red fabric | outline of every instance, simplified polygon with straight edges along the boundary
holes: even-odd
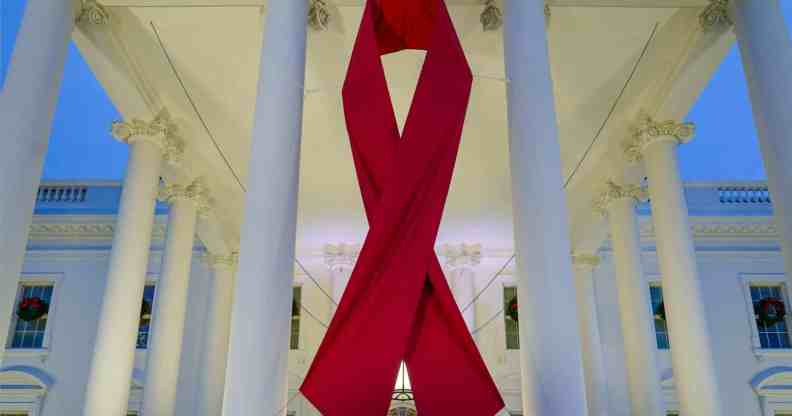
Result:
[[[472,339],[453,298],[433,249],[452,175],[473,78],[443,0],[368,0],[343,89],[345,114],[358,180],[370,228],[346,291],[300,390],[325,416],[384,416],[388,410],[400,362],[405,360],[420,416],[492,416],[505,406]],[[400,139],[379,55],[408,48],[428,50],[403,135]]]

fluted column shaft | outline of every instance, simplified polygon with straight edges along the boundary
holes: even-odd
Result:
[[[778,0],[730,0],[730,7],[748,85],[757,133],[771,192],[776,224],[780,231],[780,237],[785,257],[787,276],[792,280],[792,169],[792,144],[789,139],[792,128],[792,112],[789,107],[789,101],[792,96],[792,42]]]
[[[570,247],[555,106],[549,64],[543,0],[506,0],[504,13],[505,19],[503,31],[507,77],[510,81],[507,86],[514,229],[517,263],[523,414],[583,416],[587,413],[581,348],[574,283],[570,258]]]
[[[22,268],[28,233],[32,218],[45,155],[47,151],[53,114],[58,97],[74,17],[71,1],[29,1],[26,7],[4,83],[0,79],[0,140],[4,149],[0,153],[0,164],[3,170],[0,188],[0,255],[0,315],[0,345],[5,346],[10,320],[6,318],[12,315],[19,277]]]
[[[206,198],[205,189],[199,180],[188,186],[168,185],[160,191],[160,198],[170,204],[163,265],[155,300],[146,367],[142,413],[147,416],[171,416],[176,414],[176,397],[181,357],[192,256],[199,206],[206,207]]]
[[[163,157],[172,160],[177,157],[180,142],[170,133],[174,130],[164,115],[149,123],[136,120],[131,123],[115,123],[113,132],[116,137],[130,144],[130,155],[119,206],[104,293],[83,411],[83,416],[123,415],[127,410],[130,385],[134,361],[142,298],[147,272],[155,206]]]
[[[225,256],[209,255],[207,259],[212,269],[212,275],[210,295],[203,341],[203,346],[199,384],[199,416],[217,416],[222,414],[222,408],[230,330],[231,311],[233,299],[234,275],[237,260],[235,254]]]
[[[648,285],[644,279],[638,226],[635,211],[635,200],[643,194],[639,187],[629,185],[623,186],[610,182],[598,205],[602,213],[606,213],[609,222],[617,287],[617,292],[624,345],[631,413],[632,415],[665,416],[665,410],[657,364],[657,350]]]
[[[262,412],[285,412],[287,396],[287,359],[295,254],[295,240],[305,64],[307,1],[269,0],[265,26],[252,139],[252,145],[240,249],[240,263],[235,290],[225,391],[224,414],[231,416],[260,416]]]
[[[671,346],[672,363],[682,414],[701,416],[723,416],[713,355],[713,343],[707,321],[702,284],[699,276],[688,217],[688,212],[677,160],[677,146],[692,136],[692,126],[670,122],[658,123],[647,119],[636,134],[636,147],[643,156],[649,181],[649,188],[659,264],[662,280],[665,306]]]
[[[600,335],[593,272],[600,262],[600,258],[592,255],[575,255],[573,259],[575,270],[576,296],[583,354],[583,363],[586,386],[586,394],[589,416],[608,416],[610,412],[608,401],[607,379]]]

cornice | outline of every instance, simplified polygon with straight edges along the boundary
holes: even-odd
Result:
[[[704,30],[716,30],[730,27],[734,24],[729,14],[728,10],[729,0],[710,0],[710,4],[706,6],[699,16],[699,23]]]
[[[310,28],[316,31],[323,31],[327,30],[331,16],[328,5],[325,0],[310,0],[308,15],[308,24]]]
[[[610,179],[606,183],[606,190],[601,193],[593,202],[593,205],[595,212],[603,216],[607,215],[608,206],[614,201],[622,199],[630,199],[636,202],[646,200],[646,190],[639,186],[632,184],[620,185]]]
[[[115,229],[115,221],[110,222],[87,222],[75,223],[61,222],[57,223],[49,222],[34,222],[29,229],[29,240],[64,240],[68,241],[83,240],[112,240]],[[164,238],[166,225],[158,222],[154,224],[152,231],[152,238],[156,240]]]
[[[669,140],[674,141],[678,144],[683,144],[689,142],[692,138],[695,132],[695,124],[687,122],[683,124],[673,120],[662,121],[658,122],[647,115],[641,115],[638,122],[633,130],[633,133],[624,145],[624,149],[626,156],[629,161],[640,161],[643,157],[643,153],[647,146],[656,141]]]
[[[691,221],[691,231],[694,239],[713,238],[778,238],[778,229],[770,219],[759,221],[746,219],[733,221],[718,219]],[[642,238],[654,238],[655,234],[654,223],[648,218],[640,222],[640,233]]]
[[[130,121],[114,121],[111,128],[111,133],[113,137],[122,142],[127,144],[131,144],[141,140],[150,142],[156,145],[161,149],[164,160],[170,163],[179,163],[183,157],[184,151],[184,142],[177,136],[178,130],[176,124],[171,121],[168,111],[164,109],[159,112],[155,118],[148,122],[135,118]]]

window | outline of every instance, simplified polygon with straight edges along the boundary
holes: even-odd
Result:
[[[17,318],[16,311],[22,301],[29,298],[39,298],[48,304],[51,304],[53,291],[53,284],[29,284],[25,283],[20,286],[16,304],[15,304],[12,329],[13,332],[10,337],[9,348],[18,349],[41,349],[45,347],[45,338],[48,319],[46,314],[42,317],[38,319],[29,321]]]
[[[504,296],[504,315],[505,325],[506,347],[507,350],[519,350],[520,346],[519,335],[519,327],[518,320],[513,318],[517,317],[516,313],[510,313],[510,311],[517,306],[517,287],[505,287],[503,292]]]
[[[291,350],[295,350],[299,349],[300,329],[301,305],[301,287],[297,286],[293,288],[293,297],[291,319],[290,348]]]
[[[778,299],[784,302],[784,298],[781,285],[763,285],[751,284],[749,288],[751,300],[753,307],[755,319],[761,349],[787,349],[791,348],[788,329],[785,319],[771,324],[764,323],[758,319],[758,313],[760,302],[766,299]]]
[[[663,292],[661,286],[654,284],[650,286],[650,295],[652,310],[654,314],[654,324],[657,348],[662,350],[666,350],[670,348],[670,344],[666,320],[661,316],[661,312],[664,308],[663,302]]]
[[[137,349],[146,349],[148,345],[151,320],[151,315],[153,311],[154,298],[155,294],[155,287],[153,284],[145,285],[141,308],[142,308],[137,340]]]

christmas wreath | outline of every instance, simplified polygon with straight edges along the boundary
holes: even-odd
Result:
[[[664,305],[664,302],[660,302],[654,309],[653,313],[656,320],[665,321],[666,321],[666,313]]]
[[[152,310],[152,305],[148,300],[144,299],[142,302],[140,314],[140,320],[139,325],[142,326],[149,324],[151,320]]]
[[[26,321],[33,321],[41,319],[47,315],[49,308],[49,303],[38,297],[29,297],[23,299],[18,305],[16,313],[19,319]]]
[[[765,326],[771,326],[784,321],[786,313],[784,302],[777,298],[771,297],[767,297],[758,302],[755,308],[755,312],[757,319],[757,321]]]
[[[518,322],[518,301],[516,297],[513,297],[508,303],[506,311],[506,317],[516,322]]]

